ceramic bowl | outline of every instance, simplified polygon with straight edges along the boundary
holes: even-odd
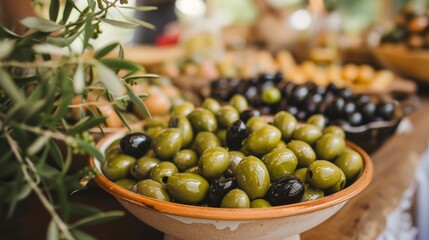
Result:
[[[402,76],[415,80],[425,84],[429,84],[429,50],[410,50],[405,47],[401,45],[396,45],[386,44],[373,48],[373,52],[375,56],[380,62],[383,66],[397,73]]]
[[[130,212],[148,225],[165,233],[165,239],[184,239],[188,240],[199,239],[268,239],[272,240],[279,239],[299,239],[299,234],[312,228],[327,220],[344,206],[350,198],[354,197],[367,187],[373,176],[373,164],[367,153],[353,143],[347,142],[348,146],[360,153],[364,161],[364,168],[359,178],[351,185],[339,192],[316,200],[300,203],[267,208],[247,209],[231,209],[194,206],[162,201],[129,191],[117,185],[105,177],[101,171],[101,162],[91,156],[89,164],[98,170],[94,180],[98,185],[111,194]],[[125,130],[102,138],[97,146],[102,153],[115,140],[122,137],[126,134]]]

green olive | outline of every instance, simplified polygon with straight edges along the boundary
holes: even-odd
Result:
[[[159,162],[160,164],[160,160],[154,157],[149,157],[146,156],[139,158],[133,165],[130,170],[131,174],[133,178],[139,181],[150,177],[150,172]]]
[[[307,124],[302,124],[301,126],[296,129],[293,135],[293,139],[296,140],[300,140],[312,145],[322,136],[322,133],[320,129],[316,126],[315,125],[306,123]]]
[[[307,171],[307,168],[305,167],[303,168],[296,169],[294,173],[292,174],[294,175],[298,178],[304,183],[307,183],[306,175]]]
[[[216,114],[216,118],[218,122],[221,127],[226,128],[232,124],[234,122],[240,118],[239,114],[237,110],[231,106],[227,105],[223,106],[222,106],[218,112]]]
[[[327,189],[335,185],[341,178],[341,170],[336,165],[331,162],[324,160],[317,160],[311,164],[307,169],[307,181],[312,185],[322,190]]]
[[[219,139],[221,143],[221,145],[226,147],[227,146],[226,139],[227,130],[225,129],[221,129],[217,131],[216,134],[216,135]]]
[[[174,107],[171,112],[171,116],[182,116],[187,117],[195,108],[194,104],[190,102],[184,102]]]
[[[230,99],[229,104],[233,107],[240,113],[248,109],[249,108],[247,99],[242,95],[240,94],[236,94]]]
[[[164,161],[159,163],[153,168],[152,169],[150,173],[150,179],[154,180],[162,184],[166,184],[168,180],[168,178],[175,174],[179,172],[177,167],[171,162],[167,161]]]
[[[182,147],[188,147],[192,141],[194,137],[194,134],[192,126],[188,119],[186,117],[180,116],[182,117],[172,117],[169,122],[169,126],[173,128],[177,128],[179,129],[182,136]]]
[[[307,121],[307,123],[312,124],[316,126],[322,131],[324,130],[326,124],[326,120],[324,116],[321,114],[313,114]]]
[[[220,110],[221,106],[219,102],[216,99],[212,98],[205,98],[202,104],[202,107],[208,110],[214,114],[215,114]]]
[[[263,155],[269,152],[277,146],[281,139],[281,132],[275,127],[271,125],[266,125],[258,130],[250,134],[244,143],[246,149],[250,151],[253,154],[259,156]]]
[[[199,171],[199,170],[198,166],[194,166],[194,167],[189,168],[184,171],[186,173],[191,173],[199,175],[201,175]]]
[[[151,128],[150,128],[145,131],[147,134],[152,139],[156,139],[157,137],[165,128],[161,127],[153,127]]]
[[[221,143],[217,136],[213,133],[209,132],[199,132],[196,136],[193,144],[193,148],[195,149],[197,153],[201,155],[205,150],[211,148],[216,147],[220,147],[221,145]]]
[[[337,157],[333,162],[336,165],[344,172],[346,179],[348,183],[352,183],[360,173],[362,171],[363,167],[363,160],[361,156],[358,152],[355,151],[350,149],[347,149]]]
[[[230,157],[229,152],[225,149],[221,147],[213,147],[215,148],[210,148],[204,151],[201,155],[198,162],[199,170],[202,176],[203,176],[207,179],[213,179],[219,177],[227,170],[230,163]]]
[[[280,149],[275,149],[270,152],[262,157],[261,160],[265,164],[270,176],[270,181],[273,182],[277,181],[279,179],[288,175],[292,175],[295,171],[296,167],[298,163],[297,157],[295,155],[291,150],[279,148]]]
[[[199,175],[191,173],[177,173],[168,178],[167,184],[167,188],[168,192],[175,201],[180,203],[191,204],[196,204],[202,201],[205,197],[208,192],[209,188],[209,184],[206,179]]]
[[[147,120],[143,127],[143,131],[144,129],[145,133],[148,129],[156,127],[167,128],[168,125],[166,121],[160,119],[154,118]]]
[[[138,182],[133,179],[127,178],[123,179],[121,179],[117,181],[115,181],[115,185],[116,184],[128,190],[132,190],[133,186]]]
[[[323,134],[332,133],[339,136],[344,139],[345,139],[345,134],[344,130],[341,127],[333,125],[327,127],[323,130]]]
[[[218,129],[218,124],[214,114],[208,110],[203,108],[197,108],[194,110],[187,116],[190,121],[192,125],[194,130],[197,132],[202,131],[214,132]]]
[[[250,208],[264,208],[273,206],[269,203],[269,202],[264,199],[255,199],[250,202]]]
[[[243,190],[239,189],[233,189],[226,194],[222,200],[221,204],[221,208],[249,208],[250,206],[250,202],[249,198],[245,192]]]
[[[120,145],[121,138],[114,140],[106,149],[105,152],[105,156],[111,155],[114,154],[119,154],[121,152]]]
[[[228,176],[232,176],[231,177],[235,176],[237,167],[240,162],[245,156],[242,152],[238,151],[231,151],[229,152],[230,156],[230,163],[227,172]]]
[[[317,141],[315,150],[317,155],[318,159],[328,160],[332,160],[341,154],[344,150],[346,146],[345,143],[344,139],[337,135],[330,133],[322,136],[319,141]]]
[[[112,149],[107,149],[110,151],[106,152],[105,156],[105,160],[103,161],[108,161],[113,158],[117,156],[118,155],[122,154],[122,152],[120,148],[110,148]]]
[[[164,185],[158,182],[151,179],[146,179],[139,182],[133,187],[133,191],[140,194],[160,200],[171,202],[171,199]]]
[[[270,185],[270,178],[269,173],[265,165],[261,160],[253,156],[249,156],[242,159],[238,165],[236,171],[236,180],[238,185],[249,197],[251,200],[264,197],[268,190]]]
[[[316,160],[316,154],[311,146],[307,143],[303,141],[297,140],[292,140],[287,144],[287,148],[293,151],[296,156],[298,160],[298,167],[307,167]]]
[[[346,185],[346,177],[342,170],[340,170],[340,179],[332,186],[331,187],[324,190],[325,194],[328,195],[338,192],[343,189]]]
[[[296,118],[291,114],[287,112],[283,111],[276,113],[273,120],[273,125],[275,126],[280,130],[282,135],[282,139],[285,141],[289,141],[291,139],[296,128],[298,123]]]
[[[168,160],[172,159],[177,152],[181,149],[182,145],[182,135],[180,130],[175,128],[167,128],[161,132],[155,140],[154,142],[154,146],[153,148],[156,156],[160,159],[164,160]]]
[[[184,149],[180,151],[174,156],[174,157],[172,161],[177,167],[180,171],[183,171],[190,168],[198,165],[198,157],[196,152],[190,149]]]
[[[287,148],[287,144],[282,140],[280,141],[279,142],[276,146],[275,149],[278,148]]]
[[[262,95],[261,98],[263,102],[270,105],[278,103],[281,99],[281,91],[276,87],[268,87],[262,91]]]
[[[102,168],[104,175],[112,181],[116,181],[130,176],[130,169],[136,160],[134,157],[128,155],[122,154],[113,157],[107,161],[104,162]]]
[[[320,189],[318,189],[309,184],[304,184],[305,190],[303,197],[301,201],[302,202],[314,200],[324,197],[324,191]]]
[[[246,126],[250,134],[258,130],[264,126],[269,124],[268,123],[263,117],[257,116],[253,116],[246,122]]]

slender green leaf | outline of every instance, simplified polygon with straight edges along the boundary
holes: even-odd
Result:
[[[82,63],[79,63],[77,67],[76,71],[73,78],[73,82],[74,92],[77,94],[81,94],[84,92],[85,84],[85,78],[84,74],[83,65]]]
[[[56,240],[60,239],[59,235],[59,231],[57,226],[54,220],[52,219],[49,224],[48,226],[47,233],[47,240]]]
[[[96,158],[100,160],[100,161],[104,161],[104,155],[100,153],[100,151],[94,146],[84,141],[79,139],[75,139],[75,141],[79,147],[87,153],[94,156]]]
[[[81,49],[86,50],[89,44],[89,39],[92,38],[93,34],[93,30],[92,19],[91,17],[87,17],[89,18],[85,21],[84,32],[83,48]]]
[[[70,228],[72,229],[82,226],[84,226],[99,223],[103,222],[120,217],[124,216],[124,212],[120,211],[110,211],[108,212],[101,212],[79,220],[76,222],[70,225]]]
[[[122,112],[115,108],[113,108],[117,115],[120,119],[122,124],[130,131],[132,130],[126,118],[124,117]]]
[[[149,23],[135,18],[122,13],[121,11],[118,12],[128,21],[132,23],[135,23],[141,26],[154,30],[156,27],[152,24]]]
[[[63,38],[53,37],[48,36],[46,42],[50,44],[55,45],[59,47],[66,47],[71,45],[71,43],[75,41],[78,36],[80,36],[83,30],[80,30],[67,38]]]
[[[94,10],[96,6],[96,4],[94,0],[87,0],[89,8],[90,7],[94,12]]]
[[[146,106],[143,102],[134,92],[129,84],[126,83],[124,84],[127,90],[128,95],[130,96],[130,100],[135,104],[136,104],[139,109],[149,118],[153,118],[152,117]]]
[[[77,229],[74,229],[71,231],[75,238],[79,240],[97,240],[97,239],[90,235],[89,234]]]
[[[14,32],[8,29],[2,25],[0,23],[0,38],[7,38],[5,37],[12,38],[20,38],[23,37]]]
[[[104,122],[105,122],[106,116],[94,116],[90,117],[86,117],[83,121],[79,121],[79,123],[78,123],[69,130],[69,134],[73,135],[76,134],[81,133],[91,128],[93,128]]]
[[[48,137],[41,135],[43,136],[39,136],[27,149],[27,154],[31,156],[32,155],[36,154],[38,152],[44,147],[46,143],[49,139]]]
[[[94,58],[99,59],[105,56],[118,46],[121,43],[117,42],[113,42],[94,52]]]
[[[133,75],[125,77],[124,80],[129,81],[141,79],[150,78],[160,78],[160,76],[156,74],[141,74],[137,75]]]
[[[99,80],[103,83],[108,90],[115,96],[119,96],[122,95],[122,85],[119,79],[115,73],[110,69],[100,62],[96,61],[95,60],[94,65],[96,68],[98,75]]]
[[[134,23],[126,22],[114,20],[112,19],[100,18],[99,20],[106,23],[116,27],[129,29],[133,29],[138,27],[141,25]]]
[[[59,30],[63,28],[64,26],[58,24],[52,21],[45,19],[37,17],[28,17],[20,21],[25,26],[31,29],[33,29],[42,32],[54,32]]]
[[[65,70],[61,70],[58,74],[58,79],[61,79],[61,95],[60,102],[53,116],[53,119],[55,123],[56,123],[60,122],[63,117],[67,114],[69,110],[68,106],[69,106],[73,97],[73,92],[70,91],[71,88],[73,88],[72,83],[72,81],[69,81],[70,79],[64,71]]]
[[[49,14],[50,20],[54,21],[55,22],[57,20],[59,11],[60,4],[59,0],[51,0],[51,3],[49,9]]]
[[[63,156],[59,147],[58,143],[53,140],[51,140],[47,143],[50,145],[49,153],[51,157],[51,158],[58,167],[63,168],[64,164],[64,161]]]
[[[69,50],[65,48],[59,47],[58,46],[46,43],[42,43],[44,44],[38,44],[33,46],[34,51],[41,54],[51,54],[56,55],[65,56],[70,54]]]
[[[58,177],[61,173],[58,169],[46,164],[41,164],[37,169],[39,173],[40,176],[46,179],[54,179]]]
[[[122,46],[123,45],[119,45],[119,49],[118,58],[123,59],[124,59],[124,50]]]
[[[71,203],[71,210],[73,214],[84,216],[93,215],[102,212],[100,209],[90,206],[82,204],[76,203]]]
[[[139,11],[151,11],[156,10],[159,8],[155,6],[118,6],[118,8],[131,9]]]
[[[4,70],[0,69],[0,79],[1,79],[0,83],[0,87],[3,88],[5,93],[19,105],[25,104],[24,103],[25,97],[18,87],[15,84],[11,77]]]
[[[2,39],[4,40],[0,40],[0,60],[1,60],[9,56],[12,52],[14,48],[15,42],[14,40],[8,39]]]
[[[64,24],[68,21],[69,17],[74,6],[74,4],[73,0],[66,0],[65,3],[65,4],[63,12],[63,19],[60,21]]]
[[[125,69],[123,70],[138,71],[143,69],[143,67],[142,66],[134,62],[128,60],[115,58],[105,58],[100,60],[103,64],[112,69],[118,70]]]

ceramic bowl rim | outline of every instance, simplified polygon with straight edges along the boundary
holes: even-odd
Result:
[[[374,175],[374,167],[371,159],[365,151],[351,142],[347,141],[347,146],[356,151],[361,155],[364,162],[364,168],[359,178],[351,185],[339,192],[319,199],[300,203],[264,208],[235,209],[231,208],[219,208],[187,205],[163,201],[135,193],[117,185],[102,174],[95,164],[97,160],[92,155],[89,159],[89,166],[96,169],[95,182],[102,188],[117,198],[135,205],[156,211],[161,213],[193,218],[212,220],[258,220],[280,218],[312,213],[327,208],[332,207],[350,199],[365,189],[370,183]],[[116,133],[108,135],[100,140],[97,144],[97,148],[103,152],[107,146],[115,140],[127,133],[128,129],[123,129]]]

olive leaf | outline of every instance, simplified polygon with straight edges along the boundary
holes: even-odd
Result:
[[[51,54],[63,56],[69,55],[70,53],[68,49],[56,46],[48,43],[43,43],[45,44],[41,44],[35,45],[33,47],[34,51],[41,54]]]
[[[37,17],[28,17],[21,20],[21,22],[22,24],[27,27],[41,32],[54,32],[59,30],[63,28],[64,26],[58,24],[52,21],[45,19]]]
[[[122,86],[120,80],[114,72],[106,66],[100,62],[95,60],[94,59],[93,63],[96,68],[98,75],[99,79],[114,96],[121,96],[122,94]]]
[[[99,59],[105,56],[117,47],[117,46],[121,44],[118,42],[113,42],[94,52],[94,58]]]
[[[140,25],[136,23],[125,22],[121,21],[117,21],[117,20],[101,18],[102,19],[98,19],[101,21],[111,25],[114,26],[121,28],[125,28],[132,29],[139,27]]]
[[[4,40],[0,40],[0,60],[1,60],[9,56],[12,52],[15,44],[15,40],[7,39],[2,39]]]
[[[123,17],[130,22],[135,23],[141,26],[143,26],[150,29],[154,30],[156,27],[154,25],[144,21],[134,18],[122,13],[121,11],[118,11],[122,16]]]

